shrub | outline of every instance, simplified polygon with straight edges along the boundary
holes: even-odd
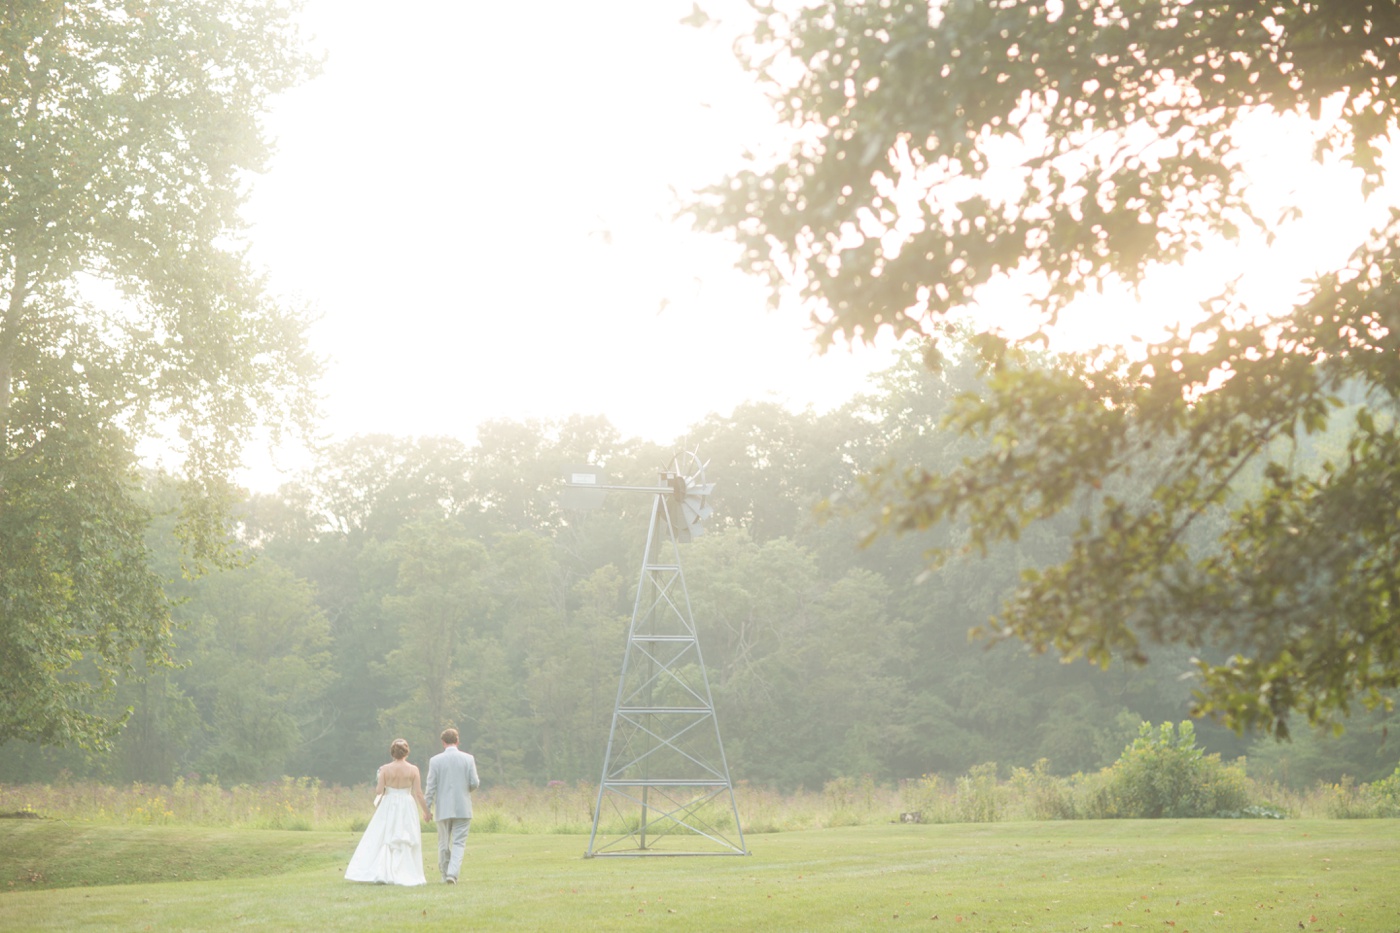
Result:
[[[918,813],[920,822],[932,823],[937,822],[952,822],[951,817],[946,814],[947,807],[942,778],[937,773],[932,773],[915,780],[906,780],[900,784],[900,812]]]
[[[872,776],[866,773],[858,780],[848,777],[840,777],[825,783],[823,793],[832,812],[825,825],[832,826],[855,826],[867,822],[883,801],[877,801],[877,786]]]
[[[996,822],[1000,816],[1000,792],[996,778],[997,767],[995,763],[984,763],[971,768],[969,774],[957,780],[957,822]]]
[[[1351,777],[1344,775],[1339,783],[1323,785],[1327,817],[1343,819],[1400,817],[1400,766],[1393,774],[1374,783],[1357,785]]]
[[[1010,782],[1012,789],[1020,800],[1025,818],[1033,820],[1053,820],[1074,819],[1077,813],[1071,786],[1067,781],[1049,774],[1049,759],[1041,758],[1035,762],[1032,769],[1018,768],[1013,769]]]
[[[1163,723],[1155,733],[1151,723],[1142,723],[1138,737],[1104,773],[1104,782],[1097,790],[1095,805],[1101,816],[1127,818],[1164,818],[1205,817],[1241,811],[1249,804],[1247,782],[1242,767],[1222,765],[1218,754],[1207,755],[1195,743],[1194,726],[1185,720],[1175,731],[1171,723]]]
[[[927,774],[916,781],[903,782],[900,789],[901,812],[918,813],[918,822],[933,823],[994,822],[1005,818],[1008,791],[997,783],[997,764],[985,763],[974,767],[965,775],[949,782],[936,774]]]
[[[1375,817],[1400,817],[1400,765],[1396,770],[1389,776],[1370,785],[1368,789],[1372,798],[1375,802],[1376,810]]]

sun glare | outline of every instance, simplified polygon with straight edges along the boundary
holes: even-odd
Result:
[[[1154,342],[1202,317],[1202,305],[1232,288],[1239,314],[1246,319],[1272,318],[1289,311],[1306,292],[1309,279],[1341,267],[1372,231],[1388,220],[1390,208],[1400,203],[1400,189],[1393,183],[1367,197],[1362,197],[1359,172],[1332,159],[1320,163],[1312,156],[1315,144],[1327,125],[1328,115],[1315,122],[1301,116],[1257,112],[1246,117],[1238,127],[1242,164],[1249,177],[1251,208],[1270,225],[1264,230],[1246,230],[1234,242],[1221,237],[1180,264],[1151,269],[1136,294],[1125,285],[1112,283],[1078,298],[1047,331],[1053,349],[1070,352]],[[1022,339],[1041,329],[1042,321],[1028,306],[1029,281],[1007,277],[983,289],[976,313],[980,320],[992,320],[1006,335]],[[1384,161],[1392,173],[1400,168],[1393,148]]]

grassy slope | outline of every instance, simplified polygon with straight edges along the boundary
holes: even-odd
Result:
[[[373,930],[402,924],[419,929],[528,930],[586,929],[787,930],[942,929],[964,931],[1150,929],[1172,933],[1292,930],[1400,931],[1400,833],[1396,821],[1118,821],[979,825],[881,826],[750,836],[751,857],[582,859],[586,837],[473,834],[462,885],[389,888],[346,883],[341,876],[355,839],[347,834],[111,827],[46,823],[0,827],[0,929],[186,929]],[[143,876],[173,880],[94,887],[104,875],[116,881]],[[78,887],[34,889],[66,878]]]
[[[29,820],[25,821],[0,821],[0,891],[170,881],[205,881],[266,876],[340,863],[348,844],[353,851],[354,839],[343,834],[152,826],[125,826]]]

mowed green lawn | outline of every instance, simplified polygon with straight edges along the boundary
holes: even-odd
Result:
[[[969,931],[1138,929],[1164,931],[1400,931],[1400,821],[1138,821],[872,826],[748,836],[749,856],[583,859],[586,836],[473,834],[461,885],[436,883],[434,837],[425,837],[430,884],[420,889],[359,885],[341,879],[356,838],[347,833],[115,826],[0,820],[0,930],[386,930],[847,930],[902,929]]]

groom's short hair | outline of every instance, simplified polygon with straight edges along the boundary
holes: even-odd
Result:
[[[447,745],[457,745],[459,741],[459,736],[458,731],[454,728],[447,728],[442,732],[440,737],[442,742]]]

